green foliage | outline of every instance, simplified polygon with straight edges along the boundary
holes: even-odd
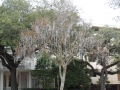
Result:
[[[21,31],[27,28],[28,29],[32,28],[31,27],[31,24],[35,19],[37,17],[37,13],[35,11],[34,13],[32,9],[31,11],[30,4],[31,3],[29,3],[25,0],[4,0],[3,4],[0,7],[0,26],[1,24],[0,29],[0,44],[9,46],[14,47],[18,44],[19,38],[20,38],[19,35]]]
[[[15,17],[18,15],[13,15],[16,13],[9,11],[10,10],[5,7],[1,6],[0,9],[0,14],[1,12],[0,17],[0,26],[1,24],[0,30],[1,34],[0,32],[0,38],[1,36],[0,40],[0,44],[7,45],[11,45],[9,46],[15,45],[13,44],[17,41],[19,32],[20,32],[20,28],[22,28],[19,26],[22,26],[21,23],[17,22]],[[10,42],[11,41],[13,42]]]
[[[43,89],[35,88],[24,88],[21,90],[47,90],[47,89]],[[59,90],[56,88],[52,88],[50,89],[48,90]]]
[[[93,34],[97,34],[93,36],[95,37],[94,38],[95,40],[97,45],[95,46],[99,45],[97,46],[106,46],[109,51],[110,56],[114,56],[116,58],[117,56],[117,59],[120,53],[120,31],[115,28],[111,28],[107,26],[106,27],[102,27],[98,30],[100,31],[95,31],[97,32],[93,31]]]
[[[55,69],[56,67],[51,61],[49,58],[48,52],[47,54],[45,51],[40,59],[38,59],[37,64],[35,69],[32,73],[32,75],[38,79],[38,82],[36,82],[36,86],[37,85],[41,84],[45,90],[46,89],[52,88],[53,84],[54,84],[54,80],[58,73]]]
[[[87,90],[88,89],[91,82],[90,76],[88,75],[90,71],[87,69],[85,64],[81,62],[75,61],[73,64],[72,62],[68,65],[66,75],[65,87],[67,88],[73,86],[71,87],[76,87],[76,86],[84,90]]]
[[[100,34],[104,37],[100,37],[103,38],[105,43],[114,44],[112,45],[116,44],[119,44],[120,42],[120,35],[119,37],[120,31],[116,30],[114,29],[116,28],[112,28],[106,27],[104,28],[103,28],[99,30],[99,34]],[[112,40],[113,39],[115,40]]]

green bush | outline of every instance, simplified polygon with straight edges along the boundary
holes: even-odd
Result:
[[[24,88],[21,90],[46,90],[46,89],[36,88]],[[47,89],[48,90],[59,90],[56,88],[50,88],[52,89]]]

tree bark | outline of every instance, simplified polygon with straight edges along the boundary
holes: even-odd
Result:
[[[16,68],[11,68],[10,70],[11,76],[11,80],[10,78],[11,82],[10,80],[11,84],[11,90],[18,90],[18,85],[16,75]]]
[[[100,79],[101,77],[100,83],[101,81],[101,90],[104,90],[104,83],[103,85],[104,81],[104,70],[102,68],[101,72],[101,76]]]
[[[106,86],[105,85],[107,78],[107,73],[105,61],[103,61],[103,67],[101,71],[101,81],[100,79],[101,85],[101,90],[106,90]]]
[[[65,77],[64,75],[62,78],[61,76],[61,81],[60,90],[63,90],[64,89]]]
[[[63,90],[64,88],[65,81],[66,71],[67,68],[65,67],[59,66],[60,78],[61,79],[60,90]]]

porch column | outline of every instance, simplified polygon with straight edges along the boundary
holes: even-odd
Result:
[[[19,84],[18,79],[19,79],[18,75],[18,71],[16,71],[16,75],[17,85]]]
[[[30,89],[31,87],[31,73],[29,71],[28,75],[29,79],[29,85],[28,83]]]
[[[8,89],[9,85],[9,75],[10,74],[6,73],[6,86]]]
[[[21,88],[21,71],[19,74],[19,88]]]
[[[4,76],[3,78],[3,71],[0,71],[0,90],[3,90],[3,82],[4,84],[3,80]]]
[[[29,77],[28,72],[27,74],[27,88],[29,88],[29,79],[28,81]]]
[[[30,88],[31,88],[31,74],[32,73],[28,72],[27,77],[27,87]]]

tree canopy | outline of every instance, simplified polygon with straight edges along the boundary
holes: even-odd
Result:
[[[31,8],[30,3],[24,0],[5,0],[0,8],[1,8],[0,11],[1,15],[0,13],[0,25],[1,23],[0,31],[0,35],[1,39],[0,44],[13,47],[17,45],[18,45],[19,37],[20,32],[25,29],[30,29],[33,21],[35,21],[36,16],[37,18],[37,13],[33,12],[32,7]]]

